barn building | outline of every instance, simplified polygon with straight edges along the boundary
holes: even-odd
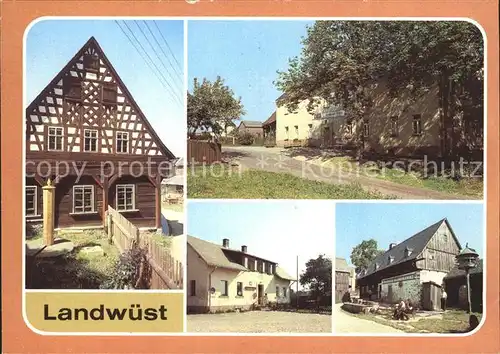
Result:
[[[439,310],[440,306],[441,288],[444,278],[455,265],[455,257],[459,254],[461,247],[459,242],[447,219],[443,219],[417,233],[399,244],[391,244],[386,252],[376,257],[367,268],[358,274],[357,283],[362,298],[388,303],[395,303],[401,300],[409,300],[427,310]]]

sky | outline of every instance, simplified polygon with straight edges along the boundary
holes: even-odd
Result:
[[[289,58],[299,55],[301,51],[301,37],[306,36],[306,25],[314,23],[310,21],[253,21],[239,20],[237,21],[190,21],[188,25],[188,88],[192,89],[194,78],[206,78],[213,81],[219,76],[225,79],[225,83],[232,89],[237,97],[241,96],[244,107],[247,113],[241,118],[245,120],[264,121],[275,111],[275,101],[281,94],[273,84],[277,77],[277,70],[283,71],[287,70]]]
[[[372,238],[377,240],[379,248],[387,250],[391,242],[401,242],[420,231],[446,217],[463,248],[468,243],[470,247],[477,251],[480,257],[484,257],[483,205],[479,203],[390,203],[355,203],[353,204],[337,204],[336,211],[336,255],[346,259],[350,265],[350,255],[353,248],[364,240]]]
[[[153,38],[142,20],[126,20],[128,26],[172,87],[168,89],[168,84],[162,84],[155,74],[154,64],[152,70],[145,61],[149,60],[145,54],[140,55],[114,20],[61,20],[47,19],[34,24],[26,35],[26,88],[25,95],[27,106],[57,74],[86,42],[91,36],[95,37],[113,66],[157,133],[169,150],[178,157],[184,156],[186,147],[186,123],[184,105],[185,90],[183,89],[184,75],[183,71],[184,57],[184,28],[183,21],[155,21],[170,48],[170,52],[152,20],[146,21],[161,47],[161,49]],[[159,58],[135,23],[139,24],[158,54]],[[121,20],[121,25],[135,44],[135,39]],[[181,105],[173,97],[174,93],[180,99]]]
[[[334,203],[326,201],[230,201],[223,202],[217,201],[197,202],[189,201],[187,219],[187,234],[220,245],[225,237],[230,240],[230,248],[241,249],[241,245],[248,245],[247,253],[278,263],[289,275],[296,276],[297,256],[299,256],[299,275],[305,270],[305,263],[312,258],[316,258],[321,254],[332,257],[334,250]],[[291,286],[295,289],[295,284]]]

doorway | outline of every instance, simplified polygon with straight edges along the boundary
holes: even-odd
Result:
[[[264,291],[264,285],[262,284],[258,284],[258,289],[257,287],[258,293],[257,292],[258,298],[258,303],[259,305],[263,305]]]

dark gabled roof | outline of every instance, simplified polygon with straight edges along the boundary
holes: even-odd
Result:
[[[249,269],[238,263],[231,261],[226,253],[230,252],[235,253],[245,254],[276,265],[276,275],[285,280],[295,281],[295,279],[289,275],[275,262],[234,249],[225,248],[220,245],[188,235],[187,238],[187,242],[209,266],[212,266],[229,269],[240,271],[249,271]]]
[[[455,278],[464,277],[466,275],[464,270],[458,269],[458,267],[456,264],[444,278],[445,279],[451,279]],[[472,268],[469,272],[469,274],[482,274],[483,272],[483,261],[484,260],[480,259],[478,265],[474,268]]]
[[[444,218],[421,231],[393,247],[393,248],[378,256],[372,261],[364,273],[361,273],[358,278],[360,279],[368,276],[380,271],[411,260],[416,260],[420,255],[434,234],[435,234],[442,223],[446,222],[456,240],[456,238],[446,218]],[[406,257],[406,249],[411,250],[411,254]],[[388,263],[391,256],[392,262]],[[378,268],[375,267],[378,263]]]
[[[270,125],[271,124],[275,122],[276,122],[276,112],[277,111],[273,112],[271,116],[265,121],[262,124],[262,126]]]
[[[95,38],[92,36],[68,62],[49,83],[44,88],[28,106],[25,111],[31,111],[35,105],[36,106],[40,99],[46,95],[47,91],[51,89],[58,82],[62,79],[65,74],[80,57],[85,54],[86,49],[93,46],[99,54],[100,57],[108,68],[118,83],[124,94],[130,99],[130,103],[135,109],[145,125],[148,129],[149,132],[156,142],[166,158],[174,159],[175,155],[167,148],[159,137],[134,99],[132,95],[106,56],[103,50]]]
[[[247,127],[256,127],[261,128],[262,126],[262,122],[258,121],[242,120],[239,125],[239,127],[243,124]]]

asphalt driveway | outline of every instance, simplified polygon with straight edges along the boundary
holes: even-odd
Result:
[[[190,315],[187,316],[187,328],[188,332],[244,333],[331,333],[331,322],[332,318],[331,315],[303,313],[272,311],[251,311],[240,313],[230,313],[212,314]]]

